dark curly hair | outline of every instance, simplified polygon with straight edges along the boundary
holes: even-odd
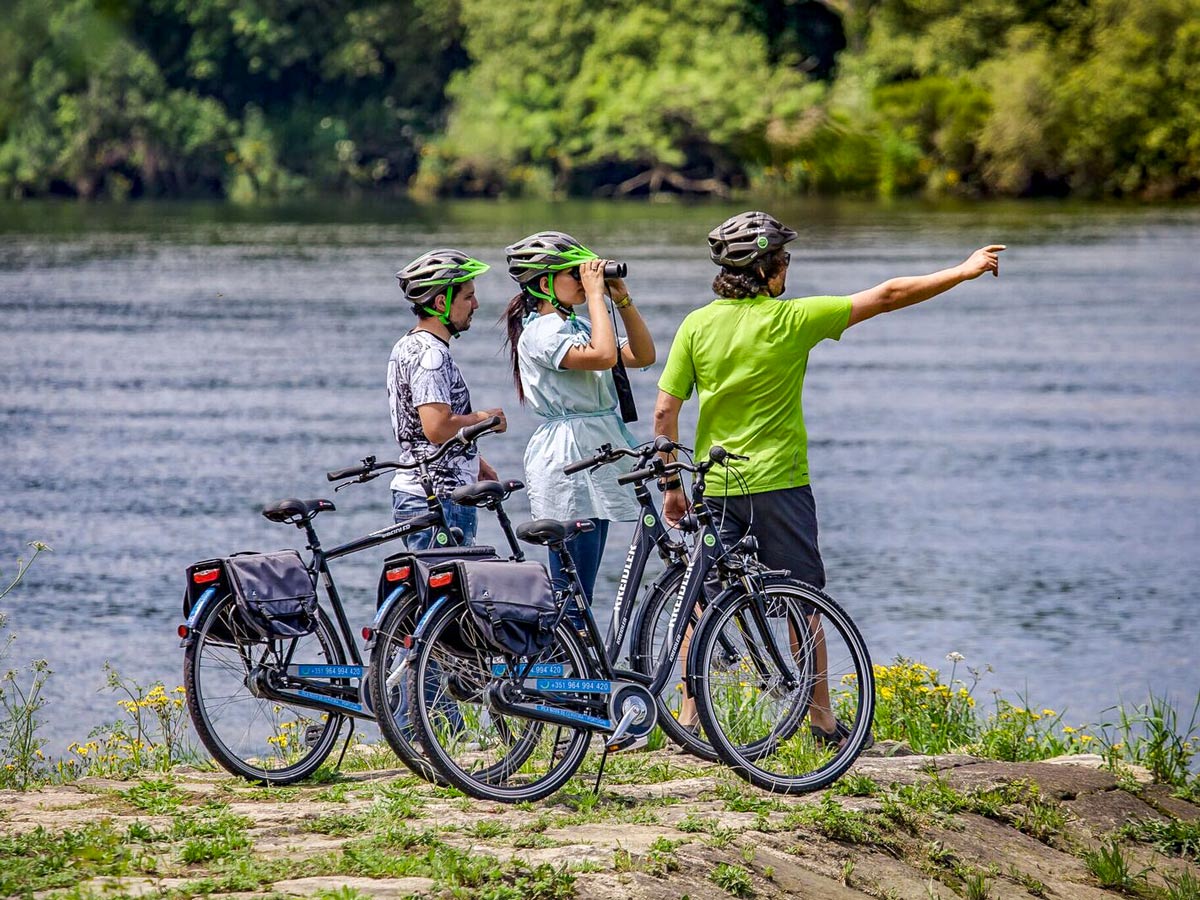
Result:
[[[712,290],[719,298],[740,299],[766,294],[768,283],[787,267],[787,253],[780,249],[757,259],[752,265],[744,267],[721,266],[721,270],[712,283]]]

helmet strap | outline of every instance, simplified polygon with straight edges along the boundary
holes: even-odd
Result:
[[[561,304],[557,298],[554,288],[554,271],[546,272],[548,279],[548,293],[543,294],[530,285],[525,285],[525,290],[535,299],[549,303],[555,310],[565,315],[568,320],[573,320],[577,317],[572,309]],[[540,280],[539,277],[534,283]]]
[[[460,335],[460,330],[450,321],[451,306],[454,286],[452,282],[446,287],[444,309],[440,311],[433,307],[429,306],[420,307],[431,316],[437,319],[445,326],[452,337],[457,339]]]

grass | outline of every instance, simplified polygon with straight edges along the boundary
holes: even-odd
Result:
[[[1156,850],[1165,855],[1184,858],[1200,864],[1200,821],[1195,820],[1188,822],[1177,820],[1142,820],[1124,825],[1119,831],[1120,836],[1152,844]]]
[[[787,809],[788,805],[779,799],[762,793],[743,782],[730,779],[719,784],[714,791],[717,798],[723,801],[725,810],[736,812],[751,812],[766,814]]]
[[[991,882],[983,872],[971,872],[966,875],[963,881],[963,897],[967,900],[988,900],[991,894]]]
[[[1108,756],[1112,765],[1127,762],[1147,768],[1155,782],[1180,786],[1198,783],[1190,768],[1200,741],[1200,695],[1196,699],[1187,724],[1168,696],[1152,694],[1147,703],[1130,711],[1123,706],[1114,707],[1108,711],[1116,713],[1116,721],[1103,726]]]
[[[1042,898],[1046,897],[1049,891],[1048,885],[1033,876],[1023,872],[1012,866],[1009,871],[1008,875],[1013,881],[1021,886],[1033,897]]]
[[[839,779],[832,787],[832,791],[835,795],[857,797],[873,797],[879,793],[880,787],[873,779],[866,775],[859,773],[851,772]]]
[[[786,815],[784,823],[785,829],[803,826],[811,828],[828,839],[845,843],[886,847],[893,844],[887,834],[888,829],[878,814],[860,812],[843,807],[831,794],[826,794],[820,803],[806,806]]]
[[[251,823],[243,817],[233,814],[223,802],[208,802],[199,807],[189,809],[174,818],[171,839],[183,842],[178,854],[185,864],[206,863],[240,854],[248,850],[252,846],[246,831]]]
[[[1174,876],[1165,876],[1165,900],[1200,900],[1200,880],[1190,872],[1186,871]]]
[[[712,882],[732,896],[742,898],[753,897],[755,893],[750,873],[743,867],[726,863],[719,863],[712,871],[709,877]]]
[[[1083,851],[1082,858],[1086,867],[1097,880],[1101,887],[1130,893],[1134,893],[1144,884],[1147,870],[1133,872],[1116,839],[1102,845],[1096,850]]]
[[[673,840],[659,837],[650,845],[645,859],[644,868],[647,873],[657,878],[665,878],[671,873],[679,870],[681,866],[675,851],[685,841]]]
[[[174,813],[186,802],[186,795],[175,787],[172,782],[165,780],[148,779],[139,782],[129,789],[117,794],[138,810],[156,815]]]

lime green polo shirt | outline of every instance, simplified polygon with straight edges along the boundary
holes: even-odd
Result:
[[[717,468],[708,477],[707,494],[721,496],[784,489],[808,484],[807,439],[800,398],[810,349],[825,338],[839,339],[849,323],[851,304],[850,298],[827,296],[783,300],[764,296],[742,299],[717,299],[687,316],[676,334],[658,386],[662,391],[686,401],[695,389],[699,395],[699,415],[694,447],[698,458],[716,444],[750,459],[737,467],[747,482],[745,489]]]

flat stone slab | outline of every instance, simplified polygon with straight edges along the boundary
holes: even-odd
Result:
[[[277,882],[271,887],[273,892],[305,897],[311,896],[320,891],[334,891],[345,888],[353,889],[378,900],[401,900],[406,897],[431,895],[436,884],[432,879],[415,877],[387,879],[347,876],[323,876],[302,878]]]

